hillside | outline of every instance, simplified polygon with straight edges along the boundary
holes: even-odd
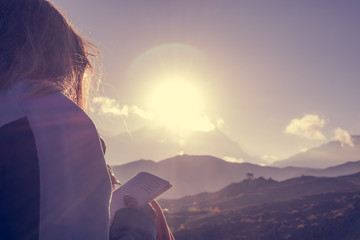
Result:
[[[352,192],[340,192],[326,193],[302,197],[286,201],[276,202],[244,208],[220,211],[216,209],[202,212],[193,211],[172,213],[167,214],[168,223],[174,228],[174,235],[177,240],[247,240],[251,239],[264,240],[298,240],[302,239],[311,240],[357,240],[360,235],[360,191],[354,191]],[[176,222],[181,222],[186,219],[185,223],[176,225]]]
[[[344,164],[335,167],[324,169],[297,168],[291,167],[284,168],[263,166],[247,163],[232,163],[210,156],[196,156],[182,155],[156,162],[149,160],[141,160],[118,166],[112,166],[112,168],[121,182],[125,182],[141,171],[146,171],[154,174],[171,181],[174,187],[161,196],[167,198],[178,198],[203,192],[215,192],[232,183],[239,182],[246,178],[247,173],[251,173],[256,177],[272,178],[273,180],[280,181],[287,179],[304,175],[325,176],[337,176],[355,173],[360,171],[360,162],[356,162]]]
[[[360,173],[351,175],[336,177],[337,178],[303,176],[286,180],[280,182],[269,179],[260,178],[251,180],[247,180],[237,183],[233,183],[216,192],[210,193],[201,193],[174,200],[161,200],[162,205],[166,208],[172,211],[184,211],[191,208],[194,208],[203,210],[208,208],[229,209],[259,204],[267,203],[275,201],[282,201],[303,196],[335,191],[350,191],[356,189],[360,189]]]
[[[176,240],[229,239],[257,239],[261,240],[284,239],[301,239],[314,240],[325,239],[329,240],[342,239],[346,240],[357,239],[360,233],[360,184],[360,173],[351,175],[331,178],[305,176],[280,182],[261,178],[232,184],[215,193],[204,193],[175,200],[161,200],[160,204],[165,208],[168,221],[175,234]]]

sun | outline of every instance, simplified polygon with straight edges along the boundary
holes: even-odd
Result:
[[[168,80],[160,83],[151,90],[148,101],[149,110],[153,113],[156,121],[172,130],[177,131],[189,130],[198,131],[209,131],[213,129],[213,125],[205,115],[203,115],[204,111],[204,100],[201,91],[193,84],[189,81],[184,80],[182,79],[172,78]]]
[[[128,71],[127,76],[137,88],[136,92],[133,96],[141,96],[139,102],[152,117],[152,122],[147,124],[158,126],[164,126],[171,130],[183,133],[191,131],[209,131],[214,129],[215,127],[207,116],[208,106],[207,107],[208,100],[205,96],[209,85],[204,85],[204,79],[212,79],[208,74],[208,67],[207,67],[204,54],[198,48],[188,45],[180,43],[168,43],[155,46],[147,50],[138,56],[132,63]]]

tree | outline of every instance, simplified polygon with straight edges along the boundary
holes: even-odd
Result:
[[[247,173],[246,175],[246,179],[249,180],[253,180],[254,178],[254,174],[252,173]]]

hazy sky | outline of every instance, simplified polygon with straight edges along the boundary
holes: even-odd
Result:
[[[94,103],[92,116],[99,127],[113,133],[126,131],[125,122],[129,131],[145,126],[154,126],[154,105],[149,104],[155,96],[165,97],[163,92],[156,92],[170,77],[180,81],[184,80],[188,85],[179,87],[178,95],[168,86],[170,95],[182,96],[188,101],[186,105],[169,100],[177,109],[196,104],[199,115],[188,121],[200,121],[209,128],[217,126],[231,138],[239,142],[240,146],[250,154],[265,157],[282,159],[302,150],[319,145],[336,137],[349,141],[348,134],[360,134],[360,111],[358,107],[360,88],[360,2],[348,0],[290,1],[286,0],[260,1],[224,0],[220,1],[200,0],[183,0],[179,1],[163,0],[54,0],[54,4],[62,8],[74,25],[102,50],[104,70],[101,91]],[[187,113],[185,109],[177,111],[181,114]],[[188,90],[198,97],[187,95]],[[171,115],[177,117],[175,110]],[[159,111],[167,108],[162,106]]]

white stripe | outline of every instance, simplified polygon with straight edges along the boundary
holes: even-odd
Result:
[[[32,96],[26,95],[20,86],[13,90],[18,97],[21,105],[26,114],[34,134],[38,152],[40,173],[40,240],[80,239],[95,240],[103,240],[108,238],[109,214],[108,208],[110,199],[111,189],[110,182],[98,135],[93,123],[79,107],[61,93],[55,93],[39,96]]]

